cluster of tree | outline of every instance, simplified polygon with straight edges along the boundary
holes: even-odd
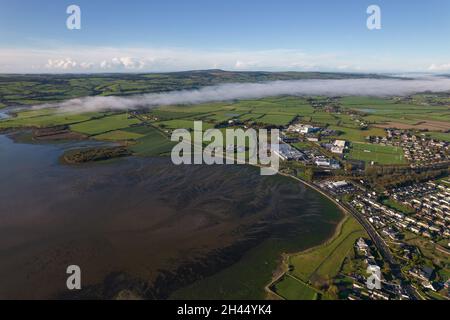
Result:
[[[381,190],[392,188],[405,186],[416,183],[419,183],[448,176],[449,172],[449,166],[438,167],[415,168],[396,166],[375,166],[366,168],[366,180],[375,188]]]
[[[105,147],[91,148],[70,150],[65,152],[61,157],[62,163],[71,164],[77,164],[89,162],[102,161],[111,159],[116,158],[129,156],[132,154],[126,147],[122,146],[115,146],[113,147]]]

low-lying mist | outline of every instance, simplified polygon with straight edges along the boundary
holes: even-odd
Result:
[[[426,91],[439,92],[450,91],[450,79],[442,77],[425,77],[407,80],[399,79],[358,79],[276,81],[261,83],[236,83],[205,87],[197,90],[187,90],[147,94],[124,97],[102,97],[98,96],[73,99],[61,103],[40,105],[34,108],[58,107],[62,112],[85,112],[115,110],[125,110],[145,108],[150,108],[167,105],[185,105],[241,99],[254,99],[280,95],[309,96],[373,96],[377,97],[398,96],[403,96]]]

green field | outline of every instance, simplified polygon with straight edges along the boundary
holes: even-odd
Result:
[[[290,115],[282,115],[268,114],[270,115],[266,115],[263,117],[258,119],[257,121],[265,124],[277,126],[285,126],[289,124],[294,118],[294,116]]]
[[[340,232],[332,241],[302,253],[297,254],[290,256],[289,263],[293,269],[290,273],[306,283],[320,283],[323,281],[328,281],[332,278],[337,275],[345,258],[354,245],[357,239],[361,237],[367,237],[367,234],[359,223],[351,217],[347,217],[343,223]]]
[[[359,129],[346,127],[342,126],[333,125],[329,127],[329,128],[333,130],[340,131],[342,134],[338,136],[340,140],[341,139],[347,140],[353,142],[365,142],[367,136],[385,136],[385,132],[383,129],[377,128],[371,128],[367,130],[363,130]]]
[[[158,130],[154,128],[150,127],[138,127],[126,129],[127,132],[134,134],[138,134],[142,137],[136,140],[136,144],[131,146],[131,150],[135,153],[140,156],[154,156],[165,155],[170,153],[175,143],[170,141],[165,135]]]
[[[362,113],[356,115],[343,112],[329,112],[312,106],[311,101],[305,97],[280,96],[258,99],[208,103],[193,105],[175,105],[155,108],[143,115],[143,119],[168,134],[173,130],[181,128],[192,130],[194,120],[201,120],[205,130],[235,118],[245,122],[250,120],[260,126],[287,126],[297,115],[301,122],[316,124],[337,131],[338,135],[324,139],[326,141],[339,138],[351,142],[352,147],[346,157],[353,160],[372,161],[382,165],[394,165],[407,163],[400,148],[385,146],[370,145],[365,143],[368,136],[385,136],[385,130],[372,126],[392,121],[413,125],[421,121],[434,120],[450,122],[449,107],[438,103],[450,98],[422,94],[414,96],[411,101],[398,98],[349,97],[337,99],[343,110],[355,110]],[[51,99],[51,95],[57,95],[54,100],[75,96],[84,92],[95,93],[102,95],[122,95],[151,92],[163,85],[165,89],[183,88],[197,82],[202,84],[205,76],[219,83],[227,81],[225,76],[232,75],[237,82],[254,77],[287,77],[287,74],[231,74],[218,71],[207,71],[198,73],[175,74],[131,75],[124,78],[113,76],[82,77],[56,76],[44,84],[39,76],[21,77],[13,78],[3,82],[10,89],[8,97],[0,101],[0,106],[9,104],[4,100],[12,101],[21,97],[25,102],[28,93],[32,94],[37,89],[48,93],[48,98],[43,94],[43,100]],[[116,114],[110,112],[75,114],[57,112],[53,109],[32,109],[18,114],[15,118],[0,121],[0,128],[23,127],[46,127],[58,125],[70,125],[71,130],[103,140],[117,141],[126,140],[139,140],[138,145],[144,145],[148,147],[152,140],[152,134],[148,137],[123,130],[141,121],[130,117],[126,113]],[[429,136],[450,142],[450,134],[441,132],[428,132]],[[360,129],[360,122],[372,124],[368,129]],[[64,81],[71,91],[62,91],[61,86]],[[165,143],[156,142],[155,144],[165,150]],[[313,97],[318,101],[325,99],[324,97]],[[423,106],[427,101],[435,104]],[[174,85],[167,85],[170,78]],[[302,149],[308,145],[297,145]],[[294,78],[301,75],[289,74]],[[39,104],[39,98],[34,102]],[[19,89],[23,91],[22,97]],[[314,77],[319,75],[308,75]]]
[[[439,106],[435,105],[425,106],[420,103],[424,101],[405,102],[396,100],[392,98],[361,97],[355,97],[346,97],[341,99],[342,106],[346,108],[350,108],[369,114],[385,116],[386,115],[392,116],[417,115],[422,115],[424,114],[448,112],[448,106]]]
[[[349,97],[338,99],[344,111],[355,110],[362,113],[356,115],[343,112],[330,112],[312,107],[305,97],[282,96],[240,101],[207,103],[192,105],[178,105],[155,108],[148,112],[148,120],[163,128],[172,130],[179,128],[192,128],[193,120],[203,120],[208,129],[233,118],[238,118],[242,121],[251,121],[264,126],[287,126],[297,115],[302,122],[324,126],[342,133],[337,137],[352,142],[365,142],[367,136],[385,136],[384,130],[373,125],[394,122],[412,125],[425,121],[450,121],[449,105],[422,105],[431,98],[426,95],[416,95],[412,101],[405,101],[395,98]],[[118,94],[119,95],[134,94],[138,92],[149,92],[158,87],[154,82],[167,85],[166,81],[172,77],[176,78],[177,86],[183,87],[187,83],[188,75],[170,74],[128,76],[124,79],[99,76],[73,79],[69,77],[62,77],[73,91],[72,85],[82,91],[86,88],[97,91],[102,95]],[[62,124],[77,124],[72,126],[75,131],[91,135],[121,129],[130,125],[133,121],[120,124],[112,123],[108,128],[108,122],[78,123],[84,122],[94,116],[102,116],[91,114],[82,115],[66,114],[52,114],[52,110],[44,109],[21,112],[18,118],[0,122],[0,128],[15,126],[46,126]],[[30,92],[40,87],[36,82],[42,81],[33,77],[25,81],[16,81],[14,85]],[[58,78],[59,84],[54,86],[47,84],[45,88],[58,96],[57,100],[64,96],[59,87],[63,81]],[[217,72],[206,72],[201,76],[209,76],[220,82],[227,73]],[[429,132],[429,135],[442,140],[450,140],[449,133],[437,132]],[[360,125],[361,121],[372,125],[368,129],[361,130]],[[432,99],[434,103],[445,101],[445,97]],[[251,75],[234,75],[239,80]],[[394,163],[403,163],[401,159],[390,159]],[[354,157],[367,159],[366,155],[359,154]],[[386,157],[380,155],[380,164]],[[200,82],[200,74],[194,78]],[[0,104],[7,104],[0,99]],[[276,74],[282,78],[285,75]]]
[[[432,138],[444,141],[450,142],[450,133],[436,132],[428,132],[427,135],[428,135]]]
[[[89,135],[94,135],[119,129],[122,129],[134,124],[138,124],[140,121],[134,118],[130,118],[127,113],[123,113],[105,117],[100,119],[92,120],[73,125],[71,126],[71,130],[81,133]]]
[[[143,137],[145,136],[139,133],[130,132],[122,130],[117,130],[115,131],[111,131],[106,133],[100,134],[95,136],[95,139],[100,140],[123,141],[121,140],[135,140]]]
[[[312,145],[310,142],[296,142],[298,143],[294,143],[291,145],[300,150],[306,150],[311,149]]]
[[[53,109],[41,109],[39,110],[32,110],[19,113],[17,117],[12,118],[0,121],[0,128],[9,128],[32,127],[45,127],[77,123],[89,120],[93,117],[103,116],[99,113],[90,113],[78,114],[57,112]]]
[[[219,112],[215,112],[211,114],[206,115],[204,118],[205,121],[220,122],[224,122],[231,119],[238,118],[241,116],[242,112],[236,113],[232,111],[223,111]]]
[[[348,107],[355,107],[360,108],[371,107],[375,108],[392,103],[391,99],[387,99],[371,97],[357,96],[350,96],[348,97],[344,97],[340,99],[341,102],[343,106]]]
[[[74,98],[97,95],[104,96],[126,96],[136,94],[163,92],[175,90],[182,90],[197,89],[201,87],[229,83],[259,82],[279,80],[324,79],[347,79],[377,77],[383,76],[330,73],[308,72],[234,72],[219,70],[206,70],[202,71],[194,71],[163,73],[139,74],[109,74],[87,75],[52,75],[48,74],[42,75],[0,75],[0,103],[8,106],[21,105],[31,105],[56,102]]]
[[[377,144],[357,143],[352,143],[350,152],[348,155],[349,159],[357,160],[361,160],[369,163],[373,161],[378,164],[384,165],[391,164],[406,164],[407,162],[404,156],[403,148],[390,146],[385,146]]]
[[[173,111],[168,109],[169,108],[163,108],[165,109],[159,108],[161,109],[156,109],[152,110],[151,115],[157,117],[158,121],[162,121],[167,120],[185,118],[194,118],[199,115],[203,115],[203,113],[187,112],[181,108],[178,109]]]
[[[172,120],[157,122],[154,124],[156,125],[163,129],[169,129],[173,130],[178,129],[184,129],[193,130],[194,128],[194,120],[193,120],[175,119],[177,120]],[[213,124],[205,122],[203,122],[202,127],[205,130],[213,128],[214,126]]]
[[[407,206],[394,200],[389,198],[383,201],[383,204],[389,207],[405,214],[411,214],[416,212],[414,209],[414,208]]]
[[[272,290],[282,297],[287,300],[315,300],[318,298],[319,294],[315,289],[309,286],[303,282],[289,275],[284,275],[274,286]]]

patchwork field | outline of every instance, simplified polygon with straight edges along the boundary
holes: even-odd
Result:
[[[205,70],[203,71],[194,71],[163,73],[139,74],[109,74],[87,75],[38,75],[0,75],[0,103],[8,106],[25,105],[31,105],[56,102],[74,98],[97,95],[104,96],[125,96],[139,94],[195,89],[202,87],[227,83],[259,82],[279,80],[330,79],[375,78],[373,77],[383,78],[382,76],[368,75],[309,72],[234,72],[219,70]]]
[[[105,112],[75,114],[58,112],[54,109],[34,109],[19,112],[15,117],[0,121],[0,128],[27,127],[45,127],[61,125],[69,125],[72,131],[93,137],[98,140],[117,141],[136,141],[135,147],[141,154],[167,153],[167,147],[173,145],[168,139],[171,131],[180,128],[192,130],[194,121],[202,120],[204,130],[213,128],[234,119],[258,126],[272,126],[281,127],[286,126],[297,117],[300,122],[326,127],[337,132],[335,136],[325,137],[325,141],[336,139],[345,139],[353,145],[346,159],[374,161],[380,164],[406,164],[401,149],[365,144],[367,136],[385,136],[384,128],[395,126],[399,128],[427,129],[430,136],[439,139],[450,141],[450,135],[444,131],[450,127],[450,117],[449,106],[442,103],[444,98],[435,98],[425,95],[416,95],[412,101],[401,101],[395,98],[345,97],[337,100],[343,110],[360,112],[356,114],[341,112],[330,112],[313,106],[310,100],[304,97],[282,96],[259,99],[197,104],[198,105],[177,105],[154,108],[136,118],[126,112],[119,113]],[[162,131],[156,136],[152,133],[144,134],[128,129],[147,123]],[[361,121],[369,124],[369,128],[361,128]],[[432,101],[435,105],[424,106],[425,101]],[[314,97],[319,102],[324,97]],[[142,145],[149,151],[142,150]],[[75,84],[79,81],[72,79]],[[151,148],[152,143],[155,147]]]
[[[258,122],[261,122],[269,125],[280,126],[285,126],[289,124],[294,118],[294,116],[286,115],[280,115],[268,114],[270,115],[266,115],[263,117],[258,119]]]
[[[140,121],[136,119],[131,117],[126,113],[108,116],[98,119],[88,121],[77,124],[71,126],[71,130],[84,134],[93,135],[125,128],[131,125],[140,123]]]
[[[450,124],[449,122],[439,121],[421,121],[414,123],[409,123],[395,122],[389,121],[383,124],[377,124],[376,127],[383,128],[387,128],[410,129],[419,130],[440,131],[446,131],[450,130]]]
[[[45,127],[78,123],[86,121],[91,119],[95,117],[100,117],[105,114],[99,113],[89,113],[79,114],[67,113],[55,112],[55,110],[49,109],[43,109],[41,110],[33,110],[21,112],[18,113],[17,117],[11,118],[4,120],[0,121],[0,128],[10,128],[33,127]]]
[[[139,134],[141,137],[136,140],[136,144],[131,146],[131,150],[140,156],[153,156],[166,155],[170,153],[175,143],[171,142],[165,135],[158,130],[154,128],[150,127],[138,127],[126,129],[126,132],[133,134]]]
[[[342,126],[336,126],[335,125],[328,127],[331,129],[342,133],[338,136],[340,140],[341,139],[347,140],[353,142],[365,142],[367,136],[383,136],[385,135],[385,131],[383,129],[379,128],[371,128],[367,130],[356,129],[354,128],[350,128]]]
[[[96,139],[101,140],[124,141],[122,140],[135,140],[144,137],[144,135],[137,133],[121,130],[114,130],[116,131],[112,131],[95,136]]]
[[[69,126],[72,131],[92,137],[98,140],[113,141],[128,141],[133,142],[132,150],[141,155],[154,155],[167,154],[173,144],[169,139],[171,131],[180,128],[192,130],[195,121],[203,121],[203,130],[214,128],[233,119],[259,126],[286,126],[297,117],[300,122],[326,127],[337,132],[336,136],[324,137],[325,141],[336,139],[343,139],[351,142],[351,148],[345,159],[360,160],[367,162],[374,161],[379,164],[406,164],[401,148],[365,144],[367,136],[385,136],[384,128],[395,126],[399,128],[427,129],[430,137],[450,141],[450,135],[444,132],[450,125],[450,113],[447,105],[433,105],[429,106],[419,105],[432,98],[428,96],[416,95],[414,102],[400,102],[392,98],[346,97],[338,100],[343,110],[357,110],[360,114],[337,112],[328,112],[312,106],[311,101],[303,97],[282,96],[259,99],[197,104],[198,105],[177,105],[154,108],[136,117],[127,112],[116,113],[110,112],[95,112],[79,114],[65,113],[52,109],[34,109],[22,111],[12,118],[0,121],[0,129],[27,127],[48,127],[62,125]],[[361,121],[369,124],[369,128],[360,128]],[[299,145],[300,149],[311,147],[308,145]],[[133,126],[142,126],[146,129],[137,129]],[[313,97],[319,101],[324,97]],[[431,101],[443,101],[439,98]]]

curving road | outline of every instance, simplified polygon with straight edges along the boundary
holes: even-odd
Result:
[[[411,299],[416,300],[420,299],[413,287],[408,283],[407,283],[405,278],[401,271],[400,267],[398,263],[392,254],[389,248],[385,242],[379,234],[372,225],[362,214],[350,206],[344,203],[339,204],[345,209],[362,225],[370,237],[385,261],[389,264],[391,271],[395,277],[401,280],[402,284],[406,291],[408,295]]]
[[[335,203],[339,207],[344,211],[350,213],[364,228],[372,240],[377,249],[380,253],[384,260],[388,263],[392,273],[396,278],[401,280],[402,285],[409,297],[413,300],[419,300],[421,299],[415,290],[406,280],[402,273],[399,265],[385,242],[369,221],[359,212],[352,207],[345,203],[338,201],[329,194],[318,185],[310,183],[289,174],[283,173],[279,173],[292,178],[319,192]]]

